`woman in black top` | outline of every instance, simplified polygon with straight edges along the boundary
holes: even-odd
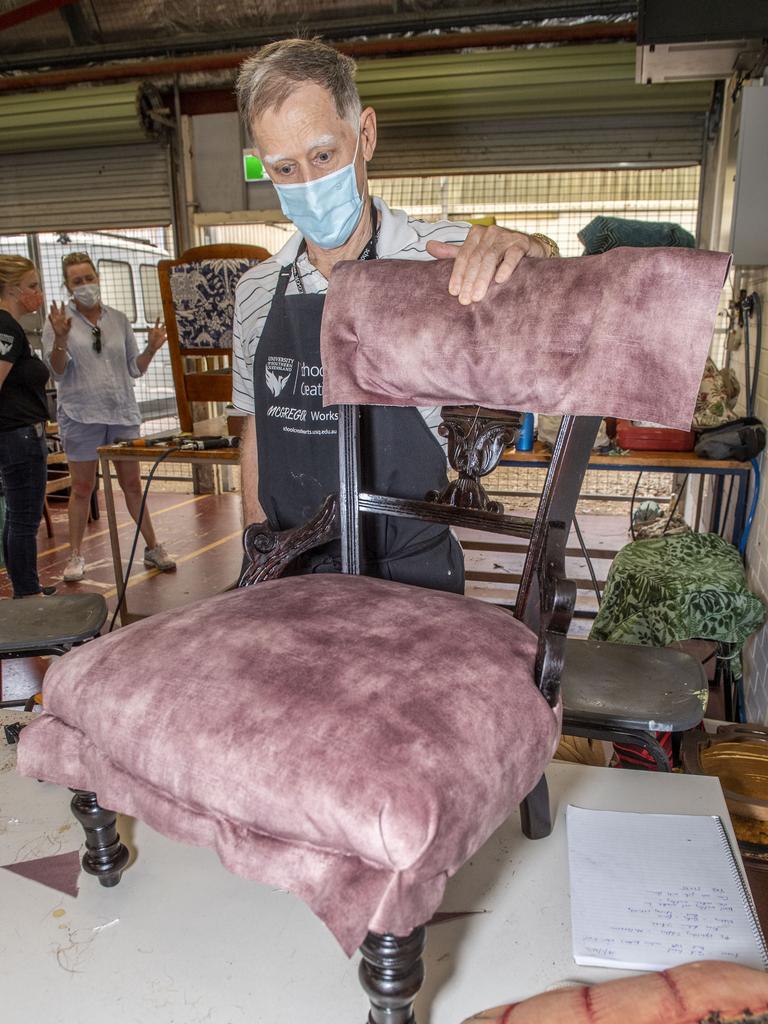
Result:
[[[52,592],[53,588],[41,588],[37,571],[37,534],[43,511],[47,474],[47,450],[44,427],[48,416],[45,393],[48,371],[44,363],[33,355],[18,318],[41,308],[44,299],[37,270],[31,261],[21,256],[0,254],[0,477],[5,495],[6,513],[2,539],[5,564],[17,598]]]

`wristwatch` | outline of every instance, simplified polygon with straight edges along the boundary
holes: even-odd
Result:
[[[531,233],[530,237],[538,240],[544,247],[547,251],[547,258],[558,257],[560,256],[560,251],[556,242],[548,236],[541,233]]]

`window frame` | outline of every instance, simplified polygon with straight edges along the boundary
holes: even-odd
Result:
[[[119,310],[125,314],[132,325],[137,324],[138,314],[138,304],[132,265],[129,261],[116,259],[109,257],[97,257],[97,271],[101,280],[103,272],[102,269],[103,265],[126,267],[128,271],[128,276],[130,284],[130,295],[132,306],[132,316],[123,309]],[[120,308],[116,306],[114,308]]]

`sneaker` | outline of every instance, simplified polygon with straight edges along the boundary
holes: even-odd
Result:
[[[162,572],[172,571],[176,569],[176,564],[174,560],[170,558],[162,544],[157,544],[154,548],[150,549],[145,547],[144,554],[144,565],[149,568],[155,568]]]
[[[62,578],[66,582],[75,582],[83,579],[85,571],[85,558],[78,554],[72,554],[65,567]]]
[[[53,585],[48,586],[42,586],[40,591],[41,595],[46,596],[51,596],[56,594],[57,587]]]

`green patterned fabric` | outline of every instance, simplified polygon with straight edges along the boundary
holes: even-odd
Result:
[[[697,638],[732,643],[740,649],[747,638],[764,623],[765,609],[761,601],[747,589],[744,568],[735,548],[715,534],[687,533],[687,534],[634,541],[619,552],[609,570],[602,603],[589,638],[610,642],[664,647],[675,641]],[[739,666],[734,664],[735,676],[739,676]]]

